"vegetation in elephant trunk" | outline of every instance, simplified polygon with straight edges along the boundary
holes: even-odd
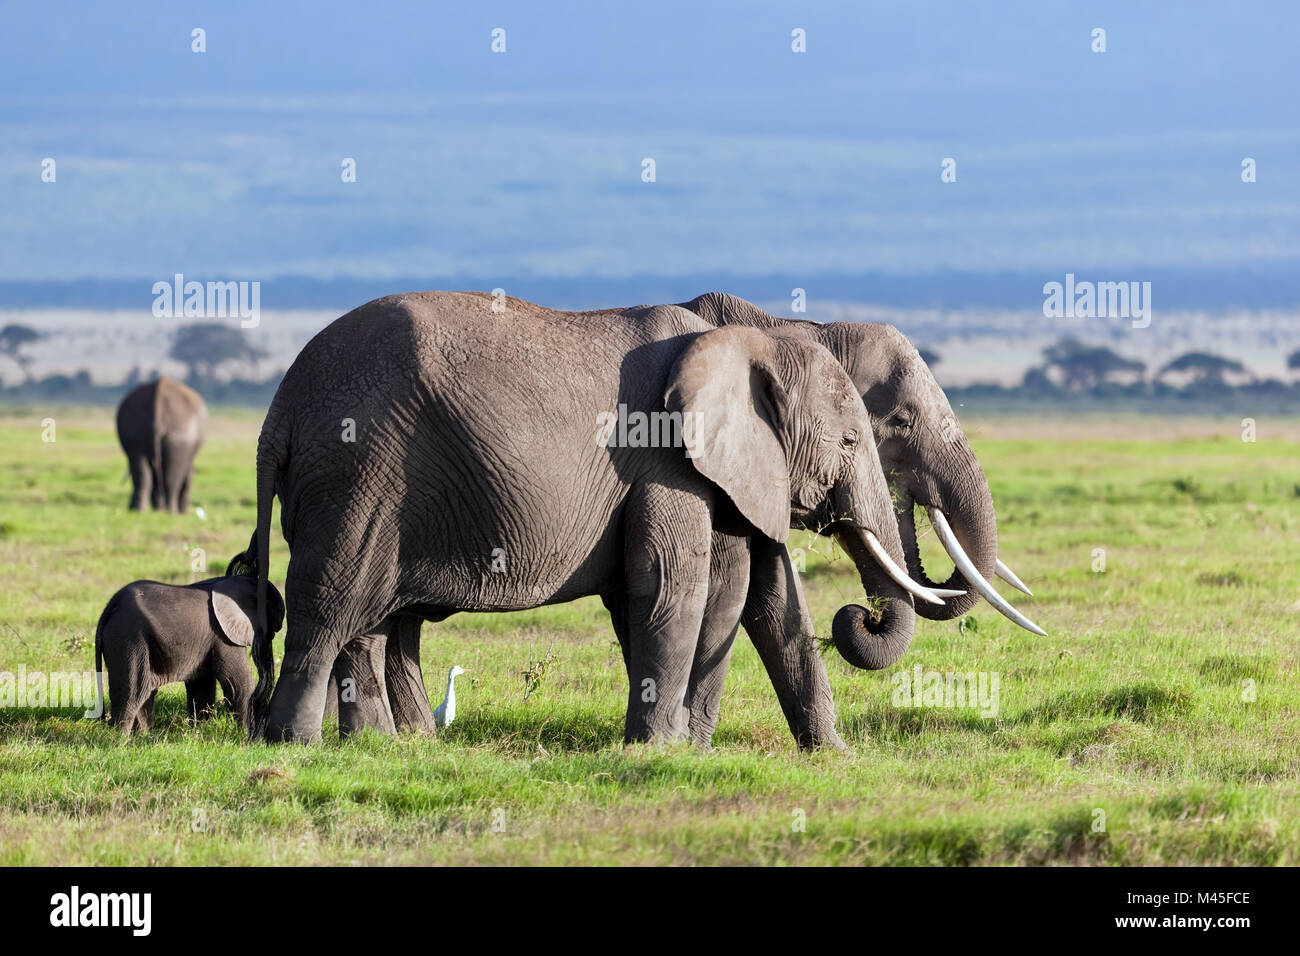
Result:
[[[834,616],[832,627],[832,642],[842,657],[855,667],[871,670],[883,669],[897,662],[910,645],[915,623],[915,611],[912,597],[881,571],[872,554],[863,531],[855,528],[838,533],[836,537],[841,547],[849,554],[858,570],[865,592],[874,598],[871,609],[856,604],[843,607]]]

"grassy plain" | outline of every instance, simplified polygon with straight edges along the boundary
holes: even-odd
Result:
[[[1239,419],[970,419],[967,425],[996,497],[1003,555],[1035,592],[1035,599],[1001,589],[1052,636],[1035,638],[984,605],[961,622],[923,622],[900,667],[877,673],[853,671],[831,651],[826,658],[849,755],[797,753],[757,656],[742,635],[731,666],[715,750],[622,748],[626,675],[598,599],[522,613],[458,616],[424,630],[425,679],[436,702],[450,664],[463,665],[457,721],[441,739],[367,736],[306,747],[249,745],[228,717],[189,727],[180,684],[161,693],[154,733],[131,741],[70,711],[0,709],[0,864],[480,863],[721,864],[1271,864],[1300,862],[1300,424],[1259,419],[1256,442],[1242,442]],[[253,458],[259,415],[215,409],[211,437],[198,462],[194,499],[207,518],[127,513],[128,485],[109,410],[9,410],[0,421],[0,670],[91,670],[94,622],[112,591],[134,578],[188,581],[195,547],[206,552],[210,576],[246,545],[254,520]],[[925,670],[998,673],[999,715],[985,720],[973,709],[895,707],[893,674],[920,664]],[[808,554],[805,583],[819,630],[827,631],[836,607],[861,597],[849,561],[822,540]],[[550,649],[556,658],[527,702],[522,672]],[[281,584],[288,552],[275,529],[272,576]],[[945,567],[931,536],[925,542],[932,571]],[[56,419],[56,442],[42,442],[44,417]]]

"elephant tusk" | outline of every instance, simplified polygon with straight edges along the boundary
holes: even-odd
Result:
[[[972,586],[1001,613],[1020,626],[1040,636],[1048,636],[1045,632],[1007,602],[979,572],[959,544],[945,516],[937,508],[927,508],[931,524],[945,549],[957,568]]]
[[[995,572],[997,576],[1018,590],[1029,596],[1033,596],[1032,592],[1006,564],[1000,558],[997,559]]]
[[[874,534],[870,531],[862,529],[863,538],[874,559],[895,582],[911,594],[929,603],[941,605],[944,603],[940,594],[954,596],[966,593],[964,592],[938,591],[928,589],[912,580],[902,568],[893,560]]]

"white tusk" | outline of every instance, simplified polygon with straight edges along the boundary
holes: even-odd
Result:
[[[996,575],[1018,590],[1029,596],[1033,596],[1032,592],[1004,562],[1000,558],[997,559],[995,571]]]
[[[898,584],[914,596],[933,604],[942,605],[945,601],[937,594],[941,593],[956,596],[966,592],[936,592],[926,588],[911,579],[901,567],[893,560],[873,533],[862,528],[863,537],[873,557],[885,572]]]
[[[973,587],[1001,613],[1020,626],[1036,634],[1046,637],[1046,633],[1007,602],[979,572],[961,547],[942,512],[934,508],[927,508],[931,524],[940,540],[956,567]]]

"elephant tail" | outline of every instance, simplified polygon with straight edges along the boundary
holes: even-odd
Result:
[[[118,601],[118,595],[114,595],[102,613],[97,624],[95,635],[94,648],[95,681],[96,685],[96,709],[101,719],[107,720],[103,682],[103,634],[106,623],[115,611]]]
[[[258,448],[256,478],[257,520],[253,546],[249,549],[255,553],[257,583],[257,617],[253,655],[258,677],[252,700],[251,739],[260,739],[269,713],[269,704],[274,685],[274,657],[268,615],[269,542],[273,502],[279,478],[284,466],[287,449],[275,443],[272,419],[275,413],[274,405],[264,425]]]

